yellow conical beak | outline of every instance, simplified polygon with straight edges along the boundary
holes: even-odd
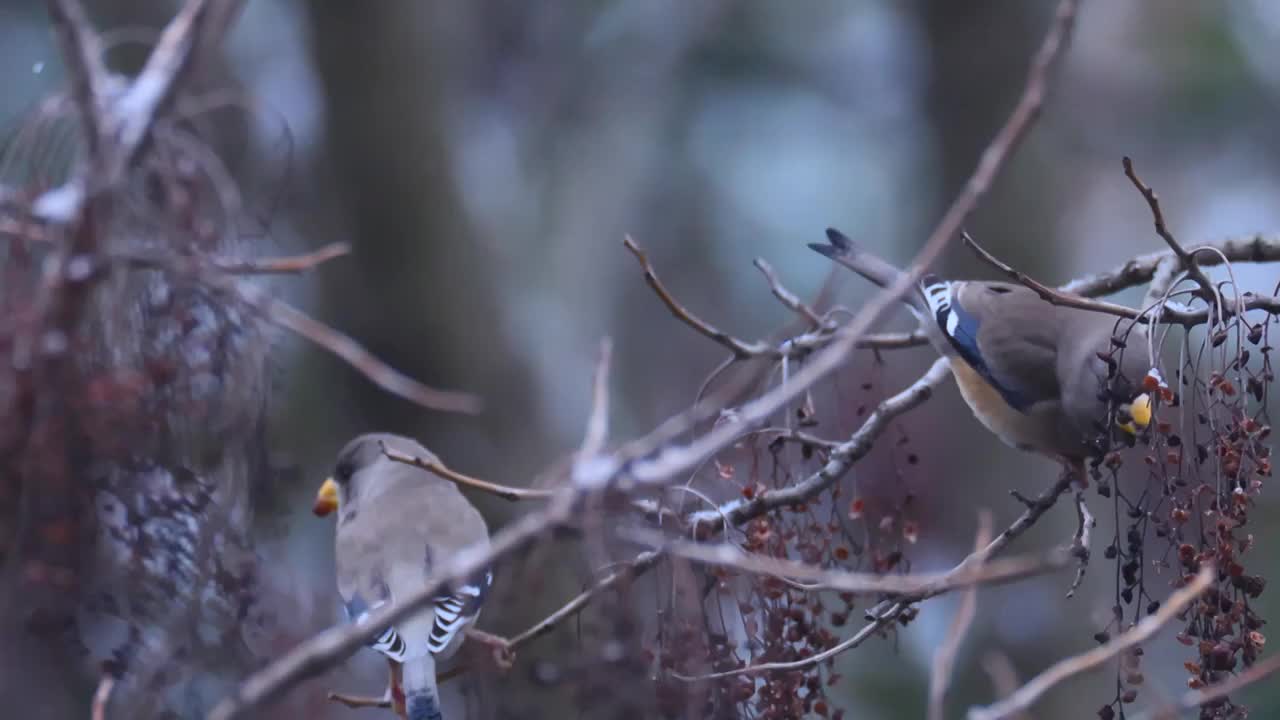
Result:
[[[1148,426],[1152,418],[1151,399],[1147,393],[1143,393],[1135,398],[1128,408],[1128,412],[1133,421],[1120,424],[1122,429],[1132,434],[1136,434],[1139,428],[1144,428]]]
[[[313,512],[317,517],[322,517],[326,516],[338,508],[338,486],[332,478],[327,478],[318,490],[313,507]]]

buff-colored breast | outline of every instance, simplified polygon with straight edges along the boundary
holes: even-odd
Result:
[[[961,396],[983,425],[1009,446],[1059,457],[1073,457],[1081,455],[1084,449],[1075,433],[1069,428],[1058,404],[1044,404],[1034,407],[1030,413],[1021,413],[1012,406],[971,366],[959,357],[950,357],[951,369]]]
[[[961,395],[982,424],[1008,445],[1019,449],[1049,451],[1046,443],[1036,441],[1044,418],[1022,413],[1008,404],[999,393],[968,364],[963,359],[952,357],[949,361]]]

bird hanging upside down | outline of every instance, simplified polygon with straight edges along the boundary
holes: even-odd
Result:
[[[903,297],[935,349],[948,360],[962,396],[982,424],[1008,445],[1056,458],[1084,485],[1084,461],[1099,455],[1113,427],[1132,436],[1151,422],[1154,392],[1167,388],[1146,355],[1146,326],[1135,325],[1124,338],[1117,336],[1116,318],[1099,313],[1052,304],[1027,287],[1011,283],[982,281],[946,281],[927,274],[913,291]],[[837,230],[827,229],[828,244],[809,244],[811,248],[884,288],[895,283],[903,271],[863,249]]]
[[[383,448],[431,462],[437,458],[412,439],[388,434],[365,434],[351,441],[339,452],[333,476],[324,482],[317,495],[313,512],[321,517],[338,510],[335,551],[338,588],[351,621],[364,624],[379,606],[401,602],[425,588],[431,573],[466,548],[488,548],[489,536],[485,520],[454,483],[427,470],[388,459]],[[387,699],[397,715],[414,720],[443,720],[437,685],[436,662],[454,656],[466,636],[465,630],[476,621],[494,576],[487,570],[478,577],[439,596],[432,606],[390,628],[369,628],[375,633],[369,646],[387,657],[392,670]]]

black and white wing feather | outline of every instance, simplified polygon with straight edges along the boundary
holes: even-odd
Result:
[[[483,575],[472,582],[459,587],[455,593],[439,598],[435,601],[435,609],[434,624],[428,642],[428,647],[433,654],[439,654],[445,651],[452,643],[458,632],[477,617],[493,581],[492,570],[486,570]]]
[[[493,581],[492,571],[488,570],[475,581],[461,586],[455,592],[437,598],[434,603],[434,623],[426,645],[432,654],[440,654],[450,647],[457,635],[464,627],[477,618]],[[395,627],[387,627],[378,632],[366,645],[398,663],[406,659],[406,644]],[[387,600],[381,600],[369,606],[358,594],[344,606],[349,620],[359,625],[368,624],[373,613],[386,604]]]
[[[398,662],[403,662],[405,658],[406,648],[404,641],[393,627],[387,627],[376,634],[366,645],[371,648]],[[358,595],[353,595],[350,601],[344,605],[348,620],[358,625],[367,625],[372,614],[386,604],[386,600],[380,600],[370,606]]]

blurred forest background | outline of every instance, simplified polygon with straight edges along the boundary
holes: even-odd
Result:
[[[588,409],[592,366],[601,336],[614,338],[613,435],[630,438],[686,407],[723,350],[674,321],[649,291],[620,241],[628,233],[645,248],[670,289],[692,309],[741,337],[764,337],[791,319],[750,264],[759,255],[799,294],[812,298],[828,278],[829,264],[803,247],[834,225],[900,264],[912,257],[1015,101],[1053,2],[675,0],[379,2],[254,1],[231,29],[216,82],[243,89],[252,110],[210,116],[254,218],[252,255],[279,255],[346,240],[354,252],[303,279],[275,281],[273,289],[361,341],[396,367],[432,385],[477,392],[487,411],[473,418],[424,411],[380,391],[338,360],[286,336],[273,346],[272,451],[301,469],[257,510],[258,547],[276,608],[261,647],[286,648],[341,618],[332,572],[332,525],[309,515],[310,501],[340,445],[357,433],[377,428],[416,436],[457,470],[520,486],[577,447]],[[1121,173],[1120,156],[1129,154],[1163,200],[1168,221],[1186,244],[1280,228],[1280,5],[1265,0],[1213,3],[1087,2],[1043,118],[968,226],[980,242],[1016,267],[1052,285],[1161,248],[1145,204]],[[978,425],[948,381],[939,396],[898,423],[919,463],[901,466],[888,442],[844,482],[896,472],[917,495],[921,540],[912,550],[913,570],[947,569],[970,550],[978,508],[991,508],[1000,528],[1021,510],[1007,490],[1039,491],[1059,473],[1054,463],[1007,449]],[[1024,680],[1057,658],[1089,648],[1113,601],[1107,565],[1096,565],[1076,598],[1066,600],[1063,574],[981,590],[977,625],[962,649],[952,699],[957,708],[993,697],[983,662],[991,649],[1007,654]],[[939,597],[893,640],[878,640],[838,659],[846,718],[922,718],[931,651],[941,640],[957,601]],[[11,126],[65,80],[42,2],[3,0],[0,11],[0,120]],[[540,680],[540,661],[575,651],[573,623],[524,649],[508,678],[488,681],[490,710],[501,717],[564,717],[573,704]],[[819,430],[838,438],[857,425],[853,406],[910,383],[933,360],[930,349],[892,353],[882,365],[868,351],[820,394],[847,400]],[[579,591],[584,569],[543,562],[537,574],[499,576],[500,595],[523,600],[488,608],[479,625],[499,633],[520,631]],[[322,703],[325,689],[380,691],[385,663],[364,651],[337,670],[296,690],[263,717],[347,718],[355,712]],[[174,10],[172,2],[97,0],[88,8],[100,28],[115,28],[113,60],[129,68]],[[1036,718],[1085,718],[1114,691],[1114,676],[1105,671],[1072,681],[1037,705]],[[31,708],[23,717],[85,717],[94,680],[86,677],[54,697],[5,686],[3,706]],[[1167,630],[1148,650],[1146,699],[1184,690],[1183,654]],[[1257,515],[1261,567],[1277,567],[1280,503],[1273,492]],[[1063,502],[1018,545],[1024,551],[1067,539],[1076,517]],[[936,271],[956,276],[994,277],[956,242]],[[1254,686],[1244,698],[1258,718],[1280,716],[1280,682]],[[1236,266],[1243,287],[1269,291],[1277,280],[1274,266]],[[489,497],[474,497],[495,529],[520,508]],[[839,299],[852,307],[869,293],[860,281],[839,276]],[[0,675],[25,662],[0,649]],[[1265,618],[1280,612],[1274,591],[1262,595]],[[202,706],[229,686],[212,682]],[[1110,537],[1108,513],[1097,536]]]

